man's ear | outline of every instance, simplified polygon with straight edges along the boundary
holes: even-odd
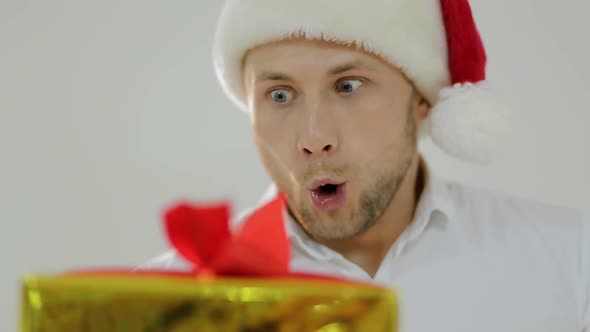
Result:
[[[421,121],[426,119],[430,115],[431,107],[430,102],[423,97],[420,92],[416,91],[414,95],[414,105],[415,115],[417,119]]]

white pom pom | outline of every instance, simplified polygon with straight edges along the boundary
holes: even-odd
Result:
[[[489,163],[495,159],[503,147],[503,141],[506,137],[508,132],[508,111],[491,96],[485,81],[475,84],[470,83],[462,84],[456,84],[452,87],[446,88],[441,91],[438,103],[433,107],[430,119],[430,136],[435,144],[450,155],[464,161],[483,164]]]

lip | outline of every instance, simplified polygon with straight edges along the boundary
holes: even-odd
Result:
[[[345,204],[347,200],[347,187],[346,182],[335,183],[334,181],[322,182],[324,181],[313,182],[319,185],[314,189],[309,189],[309,198],[311,203],[317,210],[325,212],[330,212],[342,208]],[[332,194],[324,195],[320,194],[317,189],[322,184],[332,184],[337,185],[336,191]]]
[[[341,185],[345,184],[345,181],[332,179],[327,178],[323,178],[321,179],[317,179],[311,182],[311,185],[309,186],[309,190],[316,190],[320,187],[326,185]]]

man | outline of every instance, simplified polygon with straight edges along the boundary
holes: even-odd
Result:
[[[494,144],[500,144],[503,115],[485,89],[485,51],[466,0],[299,0],[227,0],[220,18],[214,49],[215,68],[225,93],[250,116],[259,154],[276,187],[264,200],[271,199],[278,190],[287,196],[286,224],[293,251],[292,269],[333,275],[381,284],[396,289],[401,299],[400,323],[402,331],[549,331],[590,332],[590,228],[578,213],[439,179],[417,150],[418,140],[427,136],[452,156],[472,162],[492,161]],[[183,263],[171,253],[151,261],[146,267],[183,268]]]

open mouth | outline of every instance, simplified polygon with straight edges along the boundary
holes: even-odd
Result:
[[[310,191],[310,197],[313,205],[317,208],[321,210],[326,211],[337,209],[343,205],[346,199],[346,183],[342,182],[342,183],[323,181],[315,184]]]
[[[318,187],[315,189],[313,190],[319,195],[331,195],[337,192],[338,188],[341,185],[339,184],[325,184],[327,185],[322,185]]]

